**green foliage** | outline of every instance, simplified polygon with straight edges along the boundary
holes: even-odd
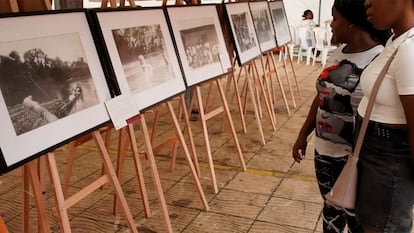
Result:
[[[69,94],[69,90],[71,79],[80,79],[90,77],[90,72],[87,63],[81,58],[76,61],[63,61],[58,57],[53,59],[48,57],[41,49],[34,48],[25,52],[21,61],[21,56],[18,52],[13,51],[7,56],[0,56],[0,87],[7,106],[12,106],[21,103],[26,96],[32,95],[34,99],[40,102],[48,101],[52,99],[65,99]]]

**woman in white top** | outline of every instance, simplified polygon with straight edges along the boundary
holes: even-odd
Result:
[[[358,108],[359,119],[358,126],[365,114],[368,100],[371,94],[373,84],[387,61],[396,50],[398,50],[387,72],[378,92],[360,155],[358,187],[356,213],[364,228],[366,233],[379,232],[411,233],[413,218],[412,214],[414,201],[414,167],[413,163],[414,149],[414,22],[414,0],[364,0],[367,8],[368,20],[377,28],[391,28],[394,34],[387,43],[384,50],[364,71],[361,78],[361,85],[364,96]]]

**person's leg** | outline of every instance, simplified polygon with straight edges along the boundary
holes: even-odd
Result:
[[[343,167],[346,162],[346,158],[334,158],[326,156],[320,155],[315,151],[315,160],[314,158],[316,176],[321,194],[325,201],[325,195],[330,191]],[[337,208],[328,204],[324,201],[323,212],[322,210],[323,218],[323,233],[334,233],[343,232],[346,224],[346,216],[344,212],[341,208]]]
[[[358,220],[357,219],[355,215],[355,214],[354,210],[347,210],[345,211],[348,228],[348,232],[351,233],[364,233],[364,230],[362,226]]]

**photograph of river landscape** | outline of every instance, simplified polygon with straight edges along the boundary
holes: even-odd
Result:
[[[0,43],[0,88],[2,101],[7,106],[0,106],[0,110],[7,109],[11,121],[17,136],[25,133],[100,103],[98,96],[78,33],[67,34],[14,41]]]

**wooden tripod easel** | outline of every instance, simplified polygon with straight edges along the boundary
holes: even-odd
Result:
[[[297,78],[295,70],[293,65],[292,56],[294,55],[292,55],[287,47],[287,45],[285,45],[284,50],[286,50],[288,54],[288,56],[287,56],[289,60],[290,66],[292,72],[296,87],[300,99],[302,98],[302,94]],[[290,80],[290,78],[287,64],[286,63],[285,59],[281,59],[283,60],[283,65],[285,72],[285,74],[288,80]],[[294,106],[296,109],[296,104]]]
[[[137,232],[135,224],[118,180],[104,142],[99,131],[95,131],[91,134],[95,140],[105,167],[103,175],[76,193],[69,197],[65,197],[63,191],[57,166],[54,153],[52,152],[45,155],[50,178],[53,189],[58,217],[61,231],[66,233],[71,232],[67,210],[72,206],[99,188],[106,183],[112,183],[115,192],[121,203],[121,208],[131,232]],[[42,193],[41,184],[39,180],[39,176],[36,161],[32,161],[24,166],[24,190],[28,190],[29,182],[30,182],[37,205],[39,216],[39,232],[50,232],[49,222],[47,220],[46,210]],[[28,199],[25,195],[23,204],[24,214],[23,232],[29,232],[28,221]]]
[[[264,146],[265,141],[263,129],[261,121],[262,116],[262,112],[259,100],[261,93],[264,98],[267,111],[273,129],[276,130],[275,122],[274,117],[273,110],[272,110],[262,81],[259,76],[256,64],[255,64],[254,60],[241,66],[237,78],[236,83],[241,79],[242,73],[244,70],[245,77],[244,81],[245,81],[244,89],[246,94],[244,101],[244,107],[242,111],[244,114],[246,110],[247,94],[249,92],[251,101],[252,102],[255,115],[255,120],[261,137],[261,141]],[[256,89],[257,83],[259,86],[259,90]]]
[[[290,114],[290,110],[289,106],[283,86],[283,83],[280,77],[276,63],[274,57],[273,51],[270,51],[266,53],[265,58],[265,65],[264,65],[266,72],[266,76],[271,78],[274,74],[275,74],[284,103],[288,114]],[[294,107],[296,107],[296,103],[295,99],[290,80],[291,79],[287,78],[288,86],[293,104]],[[273,83],[271,79],[272,98],[275,103],[276,103],[277,99],[276,93],[273,87]]]
[[[215,82],[222,102],[222,106],[208,112],[206,112],[201,92],[201,88],[199,85],[195,86],[196,101],[199,107],[200,116],[200,120],[202,124],[203,134],[204,139],[207,152],[209,166],[210,170],[210,174],[212,179],[213,187],[215,193],[218,193],[218,189],[217,182],[215,174],[213,161],[212,156],[210,143],[208,135],[207,121],[213,117],[223,112],[224,112],[230,127],[238,155],[243,171],[246,171],[246,166],[238,139],[236,133],[227,102],[226,98],[225,93],[220,82],[220,78],[215,79],[210,82]],[[182,0],[176,0],[175,5],[183,5],[184,1]],[[167,0],[163,0],[162,5],[163,6],[167,5]],[[197,0],[192,0],[192,4],[198,4]]]
[[[99,131],[94,131],[92,134],[101,156],[105,167],[105,174],[100,177],[90,184],[71,196],[67,198],[64,197],[59,175],[55,159],[55,155],[52,153],[47,153],[47,159],[50,176],[51,176],[55,199],[57,205],[58,215],[60,220],[61,230],[64,232],[71,232],[68,218],[67,209],[81,200],[106,183],[110,182],[114,185],[114,190],[120,201],[122,211],[127,221],[128,226],[131,232],[137,232],[137,230],[129,208],[114,169],[108,153],[106,149],[104,141]]]
[[[222,103],[222,105],[214,109],[209,112],[205,112],[201,91],[201,87],[196,85],[195,89],[196,93],[196,100],[199,107],[200,116],[200,120],[202,124],[203,134],[206,148],[207,152],[208,160],[213,186],[214,192],[218,194],[218,189],[217,182],[214,169],[214,165],[212,157],[211,148],[208,133],[207,124],[207,120],[208,120],[221,113],[224,112],[228,122],[236,148],[238,155],[243,171],[246,171],[246,166],[236,132],[234,126],[223,88],[221,83],[220,78],[216,78],[216,79],[212,81],[216,84]]]
[[[192,158],[191,158],[189,150],[186,144],[185,139],[180,126],[179,121],[174,111],[173,106],[171,101],[166,101],[165,104],[168,109],[175,128],[176,135],[184,151],[184,155],[194,180],[202,202],[205,211],[208,211],[209,209],[208,203],[201,185],[196,167],[193,162]],[[190,137],[192,137],[190,125],[188,119],[188,114],[186,109],[184,107],[183,111],[186,127],[186,128],[189,133],[190,140],[194,140]],[[151,137],[147,137],[148,133],[144,133],[144,140],[147,145],[151,146],[151,151],[147,151],[147,157],[153,156],[154,158],[151,141]],[[123,155],[118,162],[119,170],[123,168],[121,163],[124,159],[124,155],[123,150],[125,150],[124,146],[120,151],[121,156]],[[138,154],[138,150],[134,151],[134,147],[136,146],[136,141],[134,145],[135,136],[130,134],[130,141],[133,148],[134,154]],[[182,106],[184,103],[184,99],[182,95],[179,96]],[[140,121],[141,125],[141,129],[144,130],[144,127]],[[196,155],[194,155],[195,162],[197,160]],[[141,114],[141,119],[145,114]],[[195,152],[193,150],[193,155]],[[122,141],[122,138],[119,140]],[[145,127],[146,130],[146,124]],[[156,169],[156,167],[153,168]]]

